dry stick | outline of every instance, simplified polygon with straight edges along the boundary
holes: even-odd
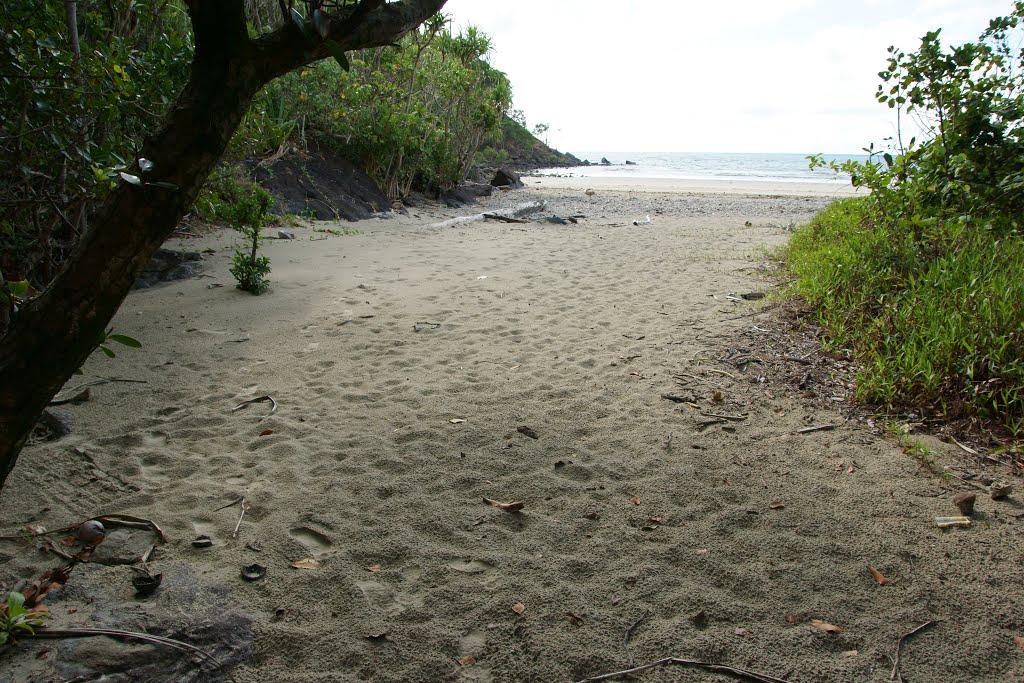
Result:
[[[799,429],[797,433],[800,434],[804,434],[822,431],[827,431],[835,429],[837,425],[831,424],[827,424],[823,425],[813,426],[810,427]]]
[[[235,528],[232,534],[232,538],[237,537],[238,532],[243,519],[247,509],[246,503],[244,497],[241,501],[241,513]]]
[[[668,657],[657,661],[626,670],[605,674],[584,679],[577,683],[592,683],[626,677],[643,671],[662,666],[676,665],[701,669],[711,672],[726,674],[756,683],[791,683],[788,681],[768,675],[728,666],[705,662]]]
[[[161,541],[167,543],[167,537],[163,530],[154,522],[148,519],[129,515],[119,514],[108,514],[91,518],[107,526],[121,526],[125,527],[149,529],[157,533]]]
[[[808,359],[796,356],[788,355],[782,355],[781,360],[793,362],[804,365],[811,365],[812,361]]]
[[[239,497],[224,505],[214,510],[215,512],[231,507],[244,501],[244,497]]]
[[[730,321],[735,320],[752,317],[768,312],[768,309],[762,309],[751,313],[723,319],[723,321]]]
[[[899,670],[901,651],[902,646],[905,640],[928,627],[939,622],[933,621],[927,621],[899,638],[896,651],[896,655],[893,661],[893,670],[889,680],[895,680],[902,683],[903,679]]]
[[[200,648],[178,640],[151,634],[127,631],[116,629],[86,628],[51,629],[43,627],[30,634],[23,634],[19,637],[48,638],[56,638],[106,636],[116,638],[142,641],[165,646],[184,652],[196,655],[216,666],[224,675],[226,679],[234,683],[235,679],[217,659]]]
[[[624,637],[624,646],[627,653],[630,668],[634,667],[634,659],[629,647],[629,642],[635,631],[650,615],[650,611],[646,610],[644,612],[627,630]]]
[[[748,415],[737,416],[733,416],[721,414],[717,414],[703,411],[701,411],[701,415],[706,417],[713,418],[717,418],[722,420],[739,422],[748,419]]]

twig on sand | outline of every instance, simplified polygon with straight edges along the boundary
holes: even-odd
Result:
[[[727,420],[719,418],[714,418],[698,423],[696,426],[698,431],[702,431],[707,428],[714,425],[721,424],[726,424],[729,422]]]
[[[225,504],[220,507],[215,509],[214,512],[219,511],[231,507],[244,501],[244,497],[239,497],[226,504]]]
[[[823,431],[829,431],[835,429],[837,425],[831,424],[824,424],[822,425],[812,426],[800,429],[796,432],[799,434],[804,434]]]
[[[634,659],[629,647],[629,643],[636,630],[650,615],[649,611],[645,610],[643,614],[627,629],[624,638],[624,647],[627,653],[629,666],[630,668],[634,667]]]
[[[702,669],[709,672],[720,673],[756,683],[791,683],[783,679],[768,675],[728,666],[717,664],[671,657],[663,659],[643,665],[624,670],[583,679],[577,683],[596,683],[600,681],[613,680],[630,676],[643,671],[658,667],[676,665],[686,667]]]
[[[156,532],[161,541],[167,543],[166,533],[153,521],[148,519],[134,516],[121,514],[108,514],[95,517],[92,519],[98,521],[106,527],[115,526],[146,529]]]
[[[263,418],[274,415],[278,409],[278,405],[275,399],[269,395],[264,395],[243,402],[239,404],[232,409],[232,412],[235,412],[246,407],[250,404],[269,401],[272,405],[271,411]]]
[[[701,411],[701,415],[706,417],[713,418],[717,418],[722,420],[738,422],[748,420],[748,415],[734,416],[722,414],[719,414]]]
[[[759,310],[751,313],[750,313],[728,318],[724,318],[723,321],[728,321],[737,320],[745,318],[752,317],[762,314],[766,313],[770,310],[767,308],[763,308]]]
[[[725,376],[735,379],[734,375],[726,371],[713,368],[707,368],[708,372],[713,372]]]
[[[105,636],[118,639],[137,640],[173,648],[179,651],[197,656],[217,667],[224,675],[227,681],[235,682],[234,678],[220,662],[212,655],[197,647],[181,641],[157,635],[113,629],[93,628],[76,628],[52,629],[43,627],[36,629],[34,633],[21,635],[20,637],[45,638],[59,638],[82,637]]]
[[[781,355],[781,360],[797,363],[803,365],[811,365],[812,361],[809,359],[791,355]]]
[[[251,504],[247,503],[244,498],[240,500],[241,504],[241,512],[237,523],[234,529],[232,534],[232,538],[236,538],[241,524],[247,510],[251,509]]]
[[[902,646],[907,639],[921,631],[937,623],[936,621],[930,620],[913,629],[899,638],[897,645],[895,658],[893,658],[893,668],[890,679],[902,683],[903,679],[899,670]]]

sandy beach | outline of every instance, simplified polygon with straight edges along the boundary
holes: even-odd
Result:
[[[497,194],[475,209],[409,208],[407,214],[349,224],[313,224],[291,229],[298,239],[266,241],[273,287],[260,298],[237,291],[228,270],[235,236],[228,230],[167,246],[208,252],[200,276],[130,294],[112,327],[143,342],[142,349],[115,348],[116,359],[95,355],[68,388],[100,378],[127,380],[91,385],[89,401],[57,407],[74,420],[70,436],[26,448],[0,497],[0,534],[15,535],[28,524],[58,529],[109,512],[154,520],[167,535],[147,563],[164,581],[151,598],[134,597],[129,566],[92,562],[76,567],[66,587],[47,598],[54,625],[105,626],[156,632],[192,642],[227,664],[238,682],[571,682],[672,656],[739,667],[793,682],[890,681],[900,636],[931,620],[937,622],[904,642],[899,667],[906,682],[1024,681],[1024,594],[1019,590],[1024,552],[1021,499],[991,500],[982,483],[1005,472],[967,464],[959,447],[917,434],[938,458],[930,467],[903,453],[883,428],[848,404],[851,366],[816,355],[813,328],[790,330],[792,317],[759,296],[777,290],[766,254],[845,189],[823,184],[658,181],[634,184],[590,178],[527,178],[525,190]],[[178,653],[95,638],[24,643],[0,656],[0,681],[65,681],[106,671],[109,681],[223,681]],[[7,589],[62,562],[20,540],[0,540],[0,587]],[[576,224],[479,222],[438,228],[447,218],[544,199],[547,215],[581,216]],[[939,530],[933,518],[959,514],[950,499],[962,490],[978,493],[973,526]],[[720,674],[670,667],[638,674],[641,681],[721,681]],[[257,563],[266,575],[248,582],[239,573]],[[523,504],[517,512],[494,507],[484,500]],[[361,231],[340,237],[325,228]]]

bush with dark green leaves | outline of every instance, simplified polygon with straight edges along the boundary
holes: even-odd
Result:
[[[269,258],[265,256],[256,256],[262,239],[261,232],[268,218],[274,200],[264,189],[256,187],[250,194],[236,202],[227,212],[227,222],[243,236],[247,245],[246,250],[236,247],[230,271],[236,280],[238,288],[256,295],[263,293],[268,288],[270,283],[266,276],[270,273]]]
[[[905,410],[947,418],[974,419],[1017,438],[1024,436],[1024,242],[1021,229],[1024,218],[1024,54],[1018,48],[1024,38],[1024,2],[1017,2],[1011,15],[994,19],[976,42],[945,49],[937,31],[927,33],[915,53],[891,48],[876,98],[895,112],[899,132],[883,150],[868,147],[869,161],[830,165],[851,175],[854,185],[871,191],[865,198],[837,202],[795,235],[788,249],[788,263],[798,278],[793,290],[815,307],[832,343],[855,351],[864,366],[857,380],[857,395],[888,410]],[[924,129],[907,138],[908,120],[924,123]],[[812,165],[825,165],[820,155],[812,158]]]

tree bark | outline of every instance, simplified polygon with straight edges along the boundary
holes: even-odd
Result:
[[[328,55],[324,46],[312,46],[292,22],[254,41],[247,37],[243,0],[188,0],[188,6],[196,44],[190,79],[166,117],[160,129],[145,142],[140,155],[156,164],[151,172],[132,171],[146,182],[174,183],[176,190],[147,185],[141,187],[123,182],[113,189],[90,222],[91,226],[52,284],[13,317],[0,343],[0,488],[15,465],[17,457],[42,410],[95,349],[109,323],[153,253],[168,239],[223,153],[258,90],[272,79]],[[328,36],[347,50],[391,44],[441,9],[446,0],[408,0],[390,3],[367,0],[331,18]]]

